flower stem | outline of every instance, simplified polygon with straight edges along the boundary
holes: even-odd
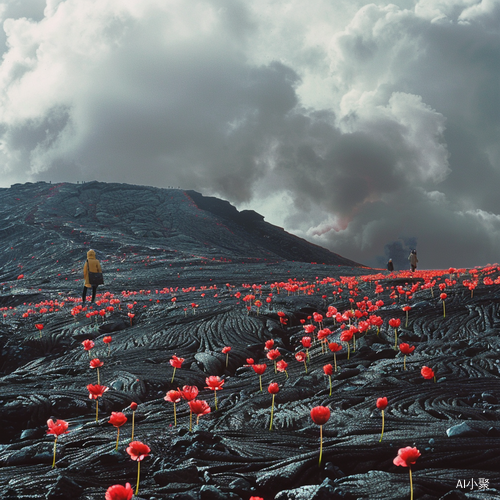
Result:
[[[98,399],[96,399],[96,422],[98,422]]]
[[[394,329],[395,335],[395,341],[394,350],[397,350],[397,328]]]
[[[137,483],[135,493],[136,496],[138,493],[139,488],[140,472],[140,461],[138,461],[138,466]]]
[[[381,435],[379,441],[380,442],[382,441],[384,430],[384,410],[381,410],[382,418],[382,428]]]
[[[337,365],[336,358],[336,354],[334,351],[334,358],[335,372],[337,371]]]
[[[99,367],[97,367],[97,377],[98,385],[100,385],[100,378]]]
[[[332,394],[332,383],[331,376],[329,376],[330,394],[329,392],[330,397]]]
[[[190,417],[189,432],[193,431],[192,430],[192,411],[190,411]]]
[[[353,353],[355,352],[356,348],[356,338],[354,334],[353,336]]]
[[[274,406],[274,402],[275,394],[273,394],[272,397],[271,418],[270,421],[270,425],[269,429],[270,431],[272,430],[273,416]]]
[[[215,411],[216,410],[218,409],[217,404],[217,390],[214,390],[215,407]]]
[[[347,360],[349,360],[350,356],[350,346],[349,342],[347,342],[348,350],[348,355]]]
[[[176,404],[174,401],[174,426],[176,426]]]
[[[442,303],[443,301],[443,318],[445,318],[445,302],[443,299]]]
[[[410,486],[410,500],[413,500],[413,491],[412,478],[411,467],[409,467]]]
[[[117,437],[115,450],[118,450],[119,440],[120,429],[121,428],[117,427]]]
[[[55,438],[54,444],[53,455],[53,459],[52,468],[56,467],[55,466],[56,455],[56,451],[57,435]]]
[[[305,360],[304,359],[305,372],[307,375],[307,364]]]
[[[174,370],[173,375],[171,381],[171,383],[173,383],[175,375],[176,369],[176,367],[174,367]]]
[[[262,388],[262,377],[263,376],[259,375],[260,387],[260,391],[261,393],[263,389]]]
[[[322,425],[320,425],[320,447],[319,462],[319,466],[321,466],[322,456]]]
[[[406,370],[406,354],[404,357],[404,370]]]
[[[226,353],[226,369],[228,366],[228,353]]]

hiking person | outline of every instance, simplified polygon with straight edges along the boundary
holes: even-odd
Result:
[[[411,271],[413,272],[416,270],[418,261],[417,256],[416,250],[412,250],[408,258],[409,262],[410,260]]]
[[[394,265],[392,259],[389,259],[388,263],[387,264],[387,269],[389,272],[393,272],[394,270]]]
[[[96,258],[95,250],[90,249],[87,253],[87,259],[84,266],[83,272],[85,281],[82,294],[82,303],[85,303],[88,288],[92,288],[92,297],[91,302],[94,303],[96,294],[97,288],[99,284],[103,284],[102,275],[102,271],[100,263]],[[95,276],[97,273],[97,277]]]

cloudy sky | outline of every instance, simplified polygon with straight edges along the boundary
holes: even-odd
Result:
[[[417,247],[421,268],[476,266],[500,261],[500,0],[397,0],[393,2],[345,0],[0,0],[0,186],[7,187],[16,182],[95,180],[192,189],[226,199],[241,209],[255,209],[272,223],[349,258],[368,265],[384,264],[389,256],[406,267],[408,250]]]

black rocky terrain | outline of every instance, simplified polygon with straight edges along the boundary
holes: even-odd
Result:
[[[500,499],[500,326],[498,268],[491,267],[472,275],[467,272],[379,275],[266,224],[256,212],[238,212],[225,202],[190,192],[98,183],[51,185],[39,182],[0,190],[0,286],[0,423],[0,499],[103,499],[109,485],[135,483],[137,467],[124,450],[130,440],[131,401],[137,402],[134,437],[151,447],[151,453],[142,463],[138,498],[190,500],[247,500],[253,495],[269,500],[370,499],[397,500],[410,497],[408,469],[392,464],[399,448],[416,446],[422,455],[412,468],[415,500]],[[385,319],[378,335],[374,328],[358,338],[347,359],[346,343],[337,355],[339,370],[332,376],[332,396],[322,367],[334,359],[316,340],[311,350],[307,373],[293,355],[303,349],[300,341],[314,311],[324,315],[324,326],[332,330],[329,341],[339,343],[340,328],[326,313],[330,305],[344,313],[365,297],[385,302],[375,313]],[[163,400],[167,390],[194,384],[212,408],[190,432],[187,402],[178,403],[176,427],[172,404]],[[81,311],[82,268],[88,248],[96,249],[105,273],[105,285],[99,288],[97,303]],[[102,360],[101,382],[110,388],[99,401],[99,421],[95,422],[95,401],[89,399],[86,385],[96,383],[96,371],[89,368],[89,356],[81,344],[87,338],[96,342],[92,355]],[[319,467],[319,428],[310,418],[310,409],[319,405],[331,407],[331,418],[323,427],[323,461]],[[67,420],[69,433],[58,438],[56,468],[51,468],[54,436],[46,436],[48,418]],[[398,340],[416,346],[404,369],[402,354],[394,350],[394,330],[388,326],[389,317],[402,319]],[[275,372],[263,346],[271,338],[288,366],[288,374]],[[130,420],[121,428],[120,448],[115,452],[116,429],[107,422],[112,411],[123,411]],[[218,409],[204,379],[215,374],[226,381],[218,394]],[[271,397],[267,390],[270,381],[279,383],[272,432],[269,428]],[[384,439],[380,443],[381,417],[375,400],[387,396]],[[246,358],[268,365],[262,378],[264,391]],[[436,381],[423,379],[419,371],[424,364],[436,372]],[[173,381],[172,355],[186,358]],[[408,326],[405,321],[403,290],[411,293]],[[439,297],[439,283],[446,287],[446,318]],[[473,295],[462,283],[478,278]],[[90,313],[114,307],[102,317]],[[112,335],[109,353],[102,339]],[[227,367],[223,346],[231,346]],[[278,311],[286,314],[287,325],[281,323]],[[433,289],[422,285],[437,280]],[[41,336],[34,324],[43,324]]]

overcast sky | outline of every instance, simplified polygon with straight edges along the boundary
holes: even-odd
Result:
[[[400,0],[396,2],[345,0],[0,0],[0,52],[0,186],[7,187],[16,182],[95,180],[191,189],[228,200],[240,209],[255,209],[272,223],[355,261],[370,265],[384,265],[389,256],[406,268],[409,249],[417,248],[421,268],[471,267],[500,261],[500,0]]]

